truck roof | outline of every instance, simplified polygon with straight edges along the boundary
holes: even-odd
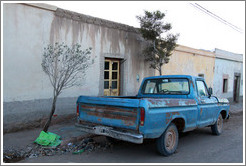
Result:
[[[197,78],[203,78],[201,77],[189,75],[162,75],[160,76],[155,76],[147,77],[144,79],[149,79],[164,78],[190,78],[188,79]]]

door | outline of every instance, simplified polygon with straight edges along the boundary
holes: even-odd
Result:
[[[198,127],[202,127],[207,126],[213,124],[216,119],[217,111],[218,113],[218,108],[217,103],[218,103],[216,98],[212,96],[210,98],[209,96],[206,84],[205,83],[203,80],[196,80],[197,91],[198,99],[198,111],[199,109],[198,116]]]
[[[239,102],[239,95],[240,89],[239,91],[240,87],[240,74],[239,73],[235,73],[234,78],[234,82],[233,95],[233,99],[235,102]]]
[[[119,66],[120,68],[119,63],[120,63],[119,60],[113,59],[105,59],[104,72],[104,96],[119,96]]]

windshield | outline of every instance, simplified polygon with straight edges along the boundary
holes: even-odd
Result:
[[[161,94],[161,95],[165,94],[184,95],[189,94],[189,86],[188,79],[182,78],[164,78],[160,79],[154,79],[146,80],[144,83],[142,91],[143,94]]]

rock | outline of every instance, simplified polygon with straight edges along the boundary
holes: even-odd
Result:
[[[30,158],[34,158],[38,156],[37,154],[32,154],[28,157]]]

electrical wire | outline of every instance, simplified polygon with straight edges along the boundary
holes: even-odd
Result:
[[[223,19],[210,11],[200,5],[196,3],[194,4],[191,3],[189,4],[196,8],[210,16],[224,24],[230,27],[240,33],[243,33],[243,30],[240,28],[230,23],[224,19]]]

